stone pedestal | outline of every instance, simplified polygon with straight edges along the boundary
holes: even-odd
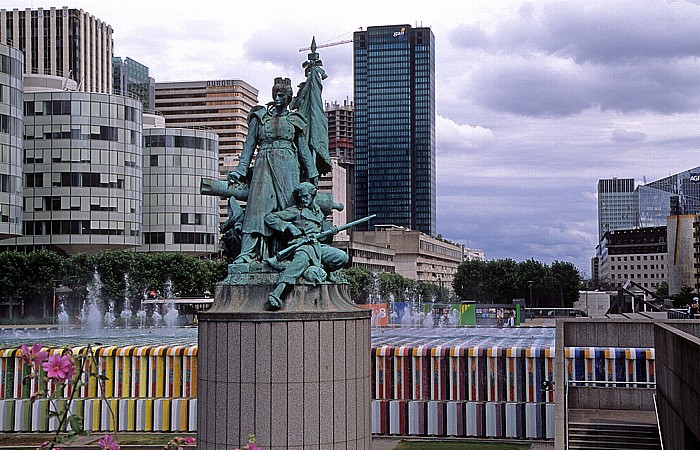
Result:
[[[296,286],[288,295],[283,310],[274,312],[266,311],[267,294],[275,287],[277,273],[247,273],[231,276],[217,286],[214,304],[210,310],[199,316],[198,381],[198,421],[197,448],[201,450],[230,450],[245,445],[249,434],[255,434],[259,446],[264,449],[371,449],[370,386],[370,312],[359,308],[350,301],[346,285],[326,284],[315,286]]]

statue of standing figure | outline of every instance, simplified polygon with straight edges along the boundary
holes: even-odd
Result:
[[[225,249],[233,261],[229,266],[229,274],[246,273],[254,263],[257,271],[281,271],[277,285],[268,296],[269,309],[277,310],[283,306],[284,298],[292,286],[304,280],[313,284],[338,281],[334,273],[348,262],[347,253],[328,245],[338,230],[327,218],[332,209],[341,210],[343,205],[335,202],[329,194],[317,194],[318,178],[332,168],[328,148],[328,124],[321,97],[322,81],[326,77],[313,40],[308,58],[304,63],[306,80],[300,84],[298,94],[294,97],[290,78],[275,78],[272,90],[273,101],[264,106],[255,106],[248,115],[248,131],[238,166],[228,173],[228,181],[202,180],[201,193],[229,198],[229,219],[221,227]],[[339,227],[345,230],[359,221]],[[238,204],[238,200],[246,202],[244,208]]]
[[[273,101],[267,108],[259,106],[253,108],[248,116],[249,127],[238,167],[228,174],[229,181],[236,184],[248,178],[248,200],[242,223],[241,251],[234,263],[248,263],[261,260],[269,255],[269,251],[276,251],[273,240],[269,239],[271,231],[265,224],[265,216],[271,212],[281,210],[293,203],[293,190],[300,181],[310,181],[313,185],[317,184],[319,173],[313,160],[304,134],[306,119],[297,112],[290,111],[288,107],[294,97],[289,78],[276,78],[272,89]],[[249,176],[251,162],[256,149],[255,165],[251,176]]]

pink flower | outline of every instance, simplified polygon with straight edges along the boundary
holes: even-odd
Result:
[[[118,442],[110,435],[105,434],[103,438],[98,441],[101,450],[119,450],[120,446]]]
[[[182,445],[194,445],[196,441],[194,437],[181,437],[177,436],[170,440],[162,449],[168,450],[166,449],[184,450]]]
[[[247,450],[261,450],[261,447],[259,447],[254,443],[250,443],[246,446]]]
[[[46,360],[48,356],[48,351],[41,351],[42,347],[39,343],[34,343],[30,350],[24,343],[21,347],[20,355],[23,360],[26,364],[32,364],[38,367],[43,364]]]
[[[71,357],[64,355],[59,355],[51,355],[45,363],[43,363],[42,368],[46,371],[49,378],[56,379],[61,382],[65,382],[68,378],[70,374],[75,374],[75,365]]]

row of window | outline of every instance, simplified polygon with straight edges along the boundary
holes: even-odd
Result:
[[[212,245],[216,243],[216,238],[214,234],[208,233],[186,233],[177,232],[172,233],[173,239],[173,244],[197,244],[201,245],[205,244]],[[145,232],[143,235],[143,241],[144,245],[159,244],[166,244],[166,234],[163,232]]]
[[[158,147],[164,147],[171,148],[175,147],[197,149],[212,151],[217,150],[217,141],[214,139],[210,139],[201,137],[189,136],[165,135],[151,135],[143,137],[143,148]]]
[[[11,57],[7,55],[0,55],[0,72],[8,74],[14,78],[19,79],[23,78],[23,65],[20,60]]]
[[[0,133],[9,134],[15,136],[22,136],[23,121],[18,118],[3,114],[0,114]]]
[[[656,269],[664,270],[666,265],[662,264],[658,265],[654,264],[650,265],[643,265],[643,269],[646,270],[658,270]],[[622,265],[614,266],[615,265],[611,266],[611,270],[628,270],[628,265]],[[629,265],[629,270],[635,270],[635,265]],[[642,265],[636,265],[636,270],[640,270],[642,269]]]
[[[57,220],[53,221],[47,220],[42,221],[23,221],[23,234],[27,236],[34,235],[115,235],[125,235],[124,228],[112,228],[108,227],[92,228],[90,220]],[[131,236],[138,236],[140,232],[138,229],[129,231]],[[117,225],[124,222],[116,222]],[[106,221],[99,221],[104,222],[109,223]]]
[[[93,196],[89,197],[71,196],[46,196],[42,197],[25,198],[25,211],[104,211],[126,213],[128,208],[131,214],[136,212],[136,201],[133,199]]]
[[[8,85],[0,84],[0,103],[8,104],[15,107],[20,108],[22,104],[23,93],[21,89],[14,88]]]
[[[462,255],[461,249],[457,250],[433,243],[425,241],[420,241],[420,249],[426,251],[434,253],[441,254],[454,258],[461,259]]]
[[[52,187],[92,187],[113,188],[124,189],[124,178],[117,178],[115,174],[83,172],[61,172],[59,173],[52,173]],[[25,187],[32,188],[44,187],[44,173],[25,173]]]
[[[612,277],[613,279],[617,278],[617,279],[647,279],[652,278],[665,279],[665,273],[660,273],[656,274],[654,273],[648,274],[644,274],[636,274],[636,278],[635,278],[635,274],[616,274],[618,275],[613,274]]]
[[[645,255],[641,256],[636,254],[636,261],[646,261],[648,260],[652,261],[661,260],[661,261],[665,260],[665,255],[662,254],[658,255]],[[618,261],[628,261],[628,256],[611,256],[610,259],[611,262]],[[635,261],[635,256],[629,256],[629,261]]]
[[[24,116],[83,116],[98,117],[108,119],[117,119],[134,122],[141,123],[141,116],[142,112],[139,108],[123,104],[86,100],[56,99],[58,100],[48,100],[24,101]]]
[[[6,174],[0,174],[0,192],[11,193],[11,194],[20,193],[20,187],[17,181],[18,177]]]
[[[351,249],[351,257],[357,257],[367,259],[371,259],[391,261],[393,260],[393,256],[389,254],[380,253],[372,251],[363,250],[355,249]]]
[[[126,130],[122,128],[107,126],[97,126],[83,125],[78,128],[71,128],[70,125],[41,125],[37,126],[25,126],[24,140],[46,140],[61,139],[84,140],[98,140],[116,142],[125,142],[124,136],[126,132],[127,142],[136,146],[138,140],[138,132],[135,130]]]

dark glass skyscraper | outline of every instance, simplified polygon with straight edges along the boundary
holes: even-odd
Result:
[[[355,159],[355,218],[377,213],[374,224],[395,224],[434,235],[436,230],[435,106],[435,63],[434,36],[430,28],[413,28],[407,25],[372,27],[354,34]]]

